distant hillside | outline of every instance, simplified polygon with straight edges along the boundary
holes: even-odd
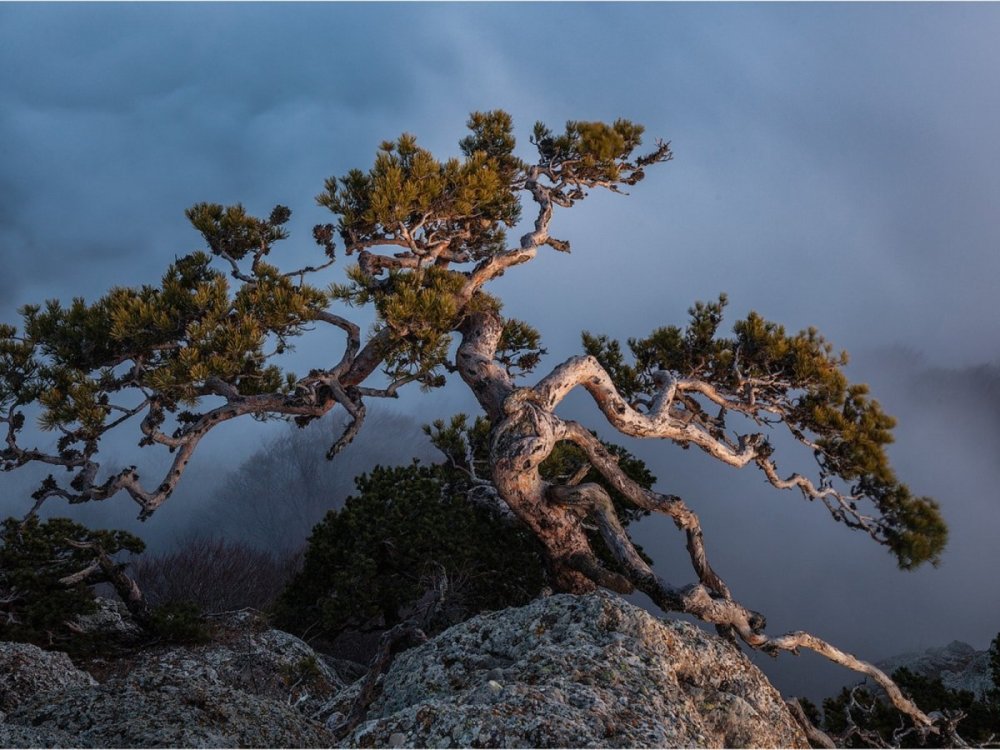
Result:
[[[944,687],[954,690],[966,690],[974,693],[981,700],[987,691],[994,687],[990,674],[989,651],[978,651],[968,644],[960,641],[953,641],[946,646],[928,649],[922,652],[914,652],[895,656],[878,663],[879,667],[890,674],[896,670],[904,667],[917,674],[931,678],[941,678]]]

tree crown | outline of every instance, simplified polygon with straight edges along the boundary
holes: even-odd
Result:
[[[348,443],[364,419],[364,400],[389,396],[411,381],[436,388],[454,371],[473,385],[498,430],[504,392],[539,364],[543,351],[538,331],[527,323],[501,317],[502,304],[484,289],[492,279],[529,260],[544,246],[567,252],[570,244],[549,234],[554,210],[572,207],[597,187],[617,192],[640,181],[649,167],[672,158],[666,142],[638,156],[644,128],[634,123],[569,121],[560,133],[538,122],[533,129],[534,162],[518,157],[511,116],[495,111],[472,113],[457,157],[439,160],[408,134],[380,144],[372,168],[330,178],[317,201],[336,215],[335,224],[316,225],[313,236],[321,251],[316,265],[284,272],[270,262],[275,246],[286,238],[290,209],[277,205],[266,218],[253,217],[242,207],[199,203],[186,212],[208,248],[175,260],[156,287],[117,288],[95,301],[25,307],[21,329],[0,328],[0,421],[8,432],[0,460],[7,471],[35,461],[65,468],[72,476],[68,485],[49,476],[35,495],[38,504],[55,495],[77,503],[127,492],[148,516],[170,495],[199,440],[217,424],[239,416],[284,417],[304,424],[340,405],[353,419],[330,453]],[[725,299],[693,306],[688,327],[668,326],[628,342],[631,358],[617,341],[584,333],[584,348],[591,360],[568,363],[533,389],[550,409],[564,396],[555,376],[599,365],[617,393],[598,397],[599,387],[576,380],[600,400],[613,425],[628,434],[653,435],[700,448],[733,465],[757,464],[775,487],[800,489],[809,499],[822,499],[836,519],[870,534],[893,551],[903,568],[938,560],[947,534],[934,501],[913,495],[894,475],[885,452],[894,423],[862,385],[849,383],[841,368],[847,362],[813,329],[792,335],[754,312],[734,325],[732,337],[719,335]],[[176,455],[169,472],[154,490],[143,487],[133,467],[98,483],[100,441],[106,433],[131,420],[139,421],[142,445],[162,445]],[[279,358],[298,336],[320,324],[342,329],[347,340],[339,362],[323,362],[303,377],[282,369]],[[779,423],[815,454],[819,480],[779,476],[766,430]],[[476,336],[488,336],[486,369],[473,374],[452,357],[452,336],[459,333],[470,348]],[[61,433],[54,453],[20,445],[27,412],[34,407],[41,428]],[[347,280],[324,289],[306,282],[334,263],[338,241],[357,262],[347,267]],[[338,305],[371,305],[377,314],[374,330],[364,337],[358,326],[334,311]],[[526,196],[538,211],[529,231],[510,247],[506,233],[520,223]],[[499,320],[499,335],[485,334],[480,321]],[[380,388],[368,383],[380,369],[386,379]]]
[[[350,419],[326,454],[336,455],[361,429],[370,398],[393,397],[410,382],[436,388],[453,374],[468,384],[488,419],[488,473],[472,483],[498,514],[512,516],[541,542],[550,580],[560,589],[581,593],[602,586],[624,592],[640,589],[662,608],[690,613],[755,647],[772,651],[808,648],[873,677],[924,732],[937,727],[885,674],[805,632],[767,637],[764,617],[741,606],[709,563],[699,520],[680,497],[656,491],[629,475],[619,457],[586,428],[557,414],[558,404],[575,388],[588,392],[612,428],[631,437],[656,437],[701,450],[730,467],[757,466],[775,489],[793,489],[825,505],[834,519],[888,547],[903,568],[939,561],[947,533],[935,501],[912,495],[891,470],[886,452],[894,423],[862,385],[850,384],[841,368],[847,362],[814,329],[791,335],[754,312],[735,325],[732,336],[719,336],[725,299],[694,305],[687,328],[667,327],[628,342],[630,358],[616,340],[584,334],[585,355],[568,359],[530,386],[522,378],[540,364],[543,351],[538,332],[527,323],[504,319],[500,301],[486,291],[490,282],[548,248],[569,253],[570,243],[550,234],[555,211],[574,207],[595,188],[617,192],[642,180],[647,169],[672,159],[667,142],[638,154],[643,128],[626,120],[607,123],[570,121],[559,134],[539,122],[533,129],[534,159],[517,156],[511,116],[498,111],[472,114],[458,157],[439,160],[407,134],[381,144],[372,167],[329,179],[318,201],[335,215],[335,222],[315,226],[312,236],[321,250],[315,265],[282,272],[272,261],[291,212],[280,204],[265,219],[249,215],[242,206],[196,205],[187,214],[209,249],[177,259],[158,286],[114,290],[91,305],[77,299],[66,309],[56,302],[23,310],[23,328],[0,327],[0,426],[7,428],[0,466],[6,472],[34,462],[63,468],[71,475],[67,484],[49,475],[34,494],[33,514],[51,496],[81,503],[127,492],[146,518],[169,498],[201,440],[217,425],[242,416],[290,419],[303,426],[340,406]],[[698,583],[676,588],[658,577],[624,530],[624,503],[635,510],[665,512],[683,532]],[[101,440],[110,430],[137,421],[142,445],[168,448],[174,459],[162,480],[150,490],[132,466],[99,481]],[[279,358],[295,337],[316,326],[331,326],[345,335],[339,360],[322,360],[303,377],[283,370]],[[774,428],[784,426],[787,438],[812,451],[817,465],[809,474],[779,474]],[[306,283],[335,262],[337,241],[356,262],[347,268],[346,281],[323,288]],[[60,433],[55,450],[24,447],[26,415],[33,410],[42,428]],[[563,443],[589,464],[569,477],[549,474],[545,462],[558,462]],[[335,309],[370,304],[377,315],[368,333]],[[463,425],[440,426],[437,439],[456,444]],[[527,207],[534,211],[516,242],[506,239]],[[476,475],[474,450],[466,470]]]

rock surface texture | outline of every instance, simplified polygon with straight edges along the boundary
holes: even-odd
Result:
[[[34,645],[23,643],[0,642],[0,717],[14,710],[26,700],[38,694],[80,687],[95,686],[97,683],[92,676],[78,669],[65,653],[44,650]]]
[[[100,683],[72,665],[67,656],[20,644],[0,644],[0,673],[17,691],[0,693],[7,716],[0,715],[0,747],[549,747],[807,747],[805,739],[771,684],[734,646],[689,624],[660,620],[610,594],[552,596],[523,607],[476,617],[397,657],[383,679],[365,720],[348,737],[336,738],[329,730],[349,711],[363,681],[346,686],[333,668],[299,639],[268,628],[254,617],[236,617],[220,624],[210,645],[143,651],[102,667]]]
[[[610,594],[600,593],[584,596],[557,595],[536,601],[524,607],[476,617],[399,656],[383,679],[382,693],[369,710],[368,718],[347,739],[347,745],[364,747],[809,747],[804,736],[771,684],[736,647],[689,624],[658,619]]]
[[[305,714],[309,706],[322,704],[343,687],[343,683],[306,643],[286,633],[266,628],[255,617],[239,615],[217,627],[214,641],[209,645],[152,649],[105,666],[106,676],[101,684],[74,667],[65,654],[41,652],[51,658],[31,676],[35,689],[21,693],[20,705],[6,717],[8,724],[0,724],[0,747],[328,747],[332,741],[328,732]],[[73,678],[54,684],[62,671]]]

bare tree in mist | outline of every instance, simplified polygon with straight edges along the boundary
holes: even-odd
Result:
[[[243,542],[227,540],[219,536],[203,535],[191,534],[182,539],[172,551],[133,557],[129,565],[130,574],[141,589],[151,607],[193,603],[201,612],[214,613],[250,607],[264,611],[274,602],[294,573],[299,562],[299,556],[262,550]]]
[[[367,419],[367,427],[343,452],[338,462],[331,462],[315,447],[328,435],[329,425],[314,424],[303,428],[290,427],[279,437],[264,444],[223,480],[218,488],[196,512],[190,528],[192,533],[211,528],[213,534],[281,554],[300,550],[312,529],[331,510],[338,509],[354,490],[354,477],[380,465],[391,466],[409,463],[414,459],[433,460],[441,457],[427,439],[418,423],[411,417],[385,412],[378,412]]]

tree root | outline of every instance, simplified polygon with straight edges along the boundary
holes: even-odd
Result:
[[[427,636],[413,621],[407,621],[397,625],[382,635],[377,651],[370,664],[369,670],[359,693],[346,717],[333,727],[332,733],[338,741],[343,739],[363,721],[369,708],[378,696],[380,690],[379,679],[390,667],[395,657],[400,651],[427,641]]]

